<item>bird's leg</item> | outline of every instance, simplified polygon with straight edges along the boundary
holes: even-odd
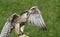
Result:
[[[15,33],[17,34],[21,34],[19,32],[20,24],[18,23],[16,24],[15,25]]]
[[[28,35],[24,34],[24,29],[25,25],[24,25],[20,27],[20,31],[21,33],[19,37],[30,37]]]
[[[24,29],[25,25],[24,25],[20,27],[20,35],[23,35],[24,33]]]

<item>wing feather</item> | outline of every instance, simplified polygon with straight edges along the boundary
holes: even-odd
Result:
[[[33,7],[29,9],[29,13],[30,13],[28,20],[28,22],[32,23],[32,25],[35,25],[39,27],[44,29],[45,27],[46,29],[46,26],[42,17],[40,10],[36,7]]]

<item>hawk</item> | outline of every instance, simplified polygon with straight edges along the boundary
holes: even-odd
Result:
[[[37,6],[34,6],[29,9],[25,11],[20,14],[15,14],[17,13],[12,14],[13,16],[9,18],[9,19],[8,22],[9,20],[11,21],[6,23],[8,23],[8,25],[11,25],[9,27],[11,30],[14,29],[16,34],[20,35],[19,36],[24,34],[25,22],[31,23],[31,24],[40,28],[44,30],[48,29],[47,28],[44,21],[42,17],[41,11],[39,10]],[[2,29],[2,31],[3,31],[3,30]]]

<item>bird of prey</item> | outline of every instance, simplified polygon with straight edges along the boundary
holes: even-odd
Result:
[[[11,21],[11,26],[12,24],[11,29],[15,29],[15,33],[19,35],[19,36],[24,34],[24,32],[25,22],[31,23],[31,24],[40,28],[44,30],[48,29],[47,28],[42,17],[40,10],[39,11],[38,7],[34,6],[29,9],[25,11],[20,14],[14,14]]]

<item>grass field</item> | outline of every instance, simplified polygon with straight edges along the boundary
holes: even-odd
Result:
[[[60,0],[0,0],[0,33],[2,29],[4,25],[4,24],[9,16],[14,13],[18,13],[18,14],[28,9],[33,6],[39,6],[37,7],[41,10],[42,14],[42,15],[47,26],[48,30],[44,31],[38,28],[31,25],[28,25],[26,22],[26,26],[24,32],[24,33],[28,35],[31,37],[60,37]],[[15,30],[13,30],[10,36],[11,37],[17,37],[17,36],[14,31]],[[29,34],[27,34],[27,33],[28,33]]]

